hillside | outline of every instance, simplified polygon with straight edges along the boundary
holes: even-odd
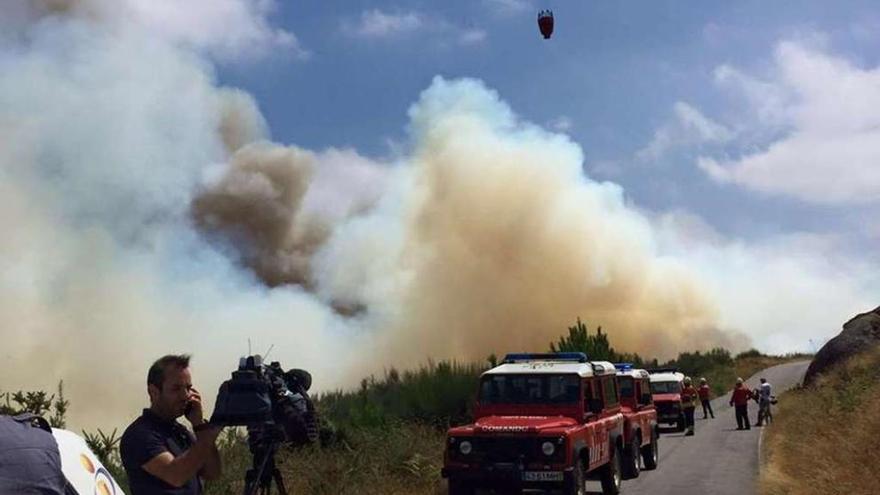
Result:
[[[831,494],[876,494],[880,484],[880,471],[876,455],[877,438],[880,438],[880,418],[876,415],[880,407],[880,346],[850,358],[816,377],[813,385],[783,395],[774,414],[777,419],[765,432],[764,444],[766,464],[760,479],[760,495]]]

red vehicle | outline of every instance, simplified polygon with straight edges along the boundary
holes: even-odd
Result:
[[[624,419],[624,450],[622,460],[622,470],[624,479],[637,478],[642,468],[649,470],[656,469],[659,459],[659,438],[657,418],[657,413],[653,403],[650,385],[650,375],[644,369],[634,369],[631,365],[623,363],[614,365],[618,368],[617,377],[621,406]]]
[[[677,431],[685,431],[685,422],[680,393],[683,387],[682,382],[685,376],[673,368],[666,369],[649,370],[651,391],[658,418],[658,423],[674,424]]]
[[[621,464],[624,448],[623,416],[619,399],[615,368],[611,362],[590,362],[583,353],[553,353],[549,354],[509,354],[500,365],[481,375],[474,423],[449,429],[442,476],[448,479],[449,495],[472,495],[477,488],[493,488],[518,493],[525,489],[559,490],[568,495],[586,494],[585,480],[600,479],[604,494],[619,494],[622,477]]]

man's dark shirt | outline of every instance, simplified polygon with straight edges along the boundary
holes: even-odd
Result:
[[[55,439],[51,433],[16,420],[9,416],[0,415],[0,494],[18,494],[63,495],[65,491],[65,478],[62,472],[59,449]]]
[[[143,470],[142,466],[156,456],[166,451],[177,457],[193,446],[195,439],[191,432],[178,422],[165,420],[158,416],[149,409],[144,409],[143,414],[130,425],[121,437],[120,450],[123,465],[127,473],[132,495],[198,495],[202,493],[200,482],[196,476],[182,487],[177,488],[150,474]]]

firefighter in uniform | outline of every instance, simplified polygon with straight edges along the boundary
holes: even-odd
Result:
[[[692,385],[690,377],[684,377],[684,386],[680,394],[683,412],[685,416],[685,422],[686,436],[690,436],[694,435],[694,416],[698,392]]]
[[[714,420],[714,413],[712,409],[710,401],[710,397],[711,391],[706,378],[701,378],[701,384],[698,390],[699,396],[701,403],[703,411],[703,419],[707,419],[707,412]]]
[[[744,384],[742,378],[737,378],[737,382],[729,402],[731,406],[735,407],[735,412],[737,424],[737,430],[750,430],[750,424],[748,416],[748,401],[753,398],[752,392]]]

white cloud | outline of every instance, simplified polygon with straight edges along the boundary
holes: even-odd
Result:
[[[387,13],[376,8],[362,13],[357,23],[343,22],[343,30],[350,35],[367,38],[384,38],[410,32],[417,30],[425,25],[425,20],[422,15],[414,12]]]
[[[441,17],[431,16],[417,11],[401,12],[387,12],[377,9],[363,11],[356,21],[350,19],[344,20],[341,24],[341,31],[348,36],[364,39],[385,39],[408,36],[418,33],[425,35],[429,35],[434,39],[439,39],[443,45],[453,44],[458,45],[474,45],[484,42],[488,34],[485,30],[471,26],[461,27]]]
[[[554,119],[549,122],[548,125],[551,129],[561,132],[566,132],[570,130],[573,124],[572,120],[568,116],[562,115]]]
[[[619,162],[612,160],[597,160],[585,166],[588,175],[593,178],[606,179],[617,178],[623,173],[623,166]]]
[[[656,130],[649,144],[637,152],[637,158],[644,160],[656,160],[674,148],[699,145],[707,143],[721,143],[726,142],[733,138],[734,133],[723,125],[713,121],[702,114],[698,109],[687,103],[679,101],[674,104],[675,118],[667,122]]]
[[[716,70],[716,79],[721,83],[743,91],[755,126],[765,126],[769,132],[784,130],[784,134],[756,151],[734,159],[700,157],[697,165],[716,181],[738,184],[752,190],[793,197],[809,202],[829,204],[867,203],[880,201],[880,112],[880,67],[864,68],[824,50],[805,47],[802,43],[782,42],[775,51],[775,69],[769,80],[762,81],[727,67]]]
[[[461,32],[458,39],[460,44],[465,45],[470,45],[482,43],[486,38],[487,34],[484,30],[478,29],[468,29]]]
[[[527,10],[533,6],[529,0],[484,0],[484,3],[495,12],[509,14],[520,13]]]

